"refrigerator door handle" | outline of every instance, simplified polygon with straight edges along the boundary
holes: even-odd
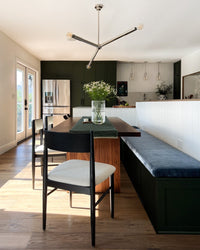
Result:
[[[52,80],[52,85],[51,86],[52,90],[53,98],[52,106],[56,106],[56,81],[54,80]]]
[[[57,106],[57,99],[58,101],[57,94],[57,81],[55,79],[55,89],[54,87],[55,95],[54,106]]]
[[[59,87],[57,81],[56,83],[56,106],[60,105],[59,104]]]

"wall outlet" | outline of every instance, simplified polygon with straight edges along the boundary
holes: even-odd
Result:
[[[183,140],[179,138],[177,140],[177,148],[182,149],[183,149]]]

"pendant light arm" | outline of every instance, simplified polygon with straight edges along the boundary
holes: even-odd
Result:
[[[138,31],[137,27],[136,27],[132,29],[114,38],[105,42],[100,45],[101,48],[106,45],[123,37],[131,33],[136,31],[137,29]]]
[[[98,47],[100,44],[100,19],[99,21],[100,17],[99,12],[101,11],[98,11]]]
[[[98,48],[98,44],[96,44],[92,42],[82,38],[74,34],[68,33],[67,36],[74,39],[88,44]]]
[[[91,65],[97,54],[100,49],[99,47],[98,47],[94,55],[90,61],[87,65],[86,68],[89,69],[91,68]]]

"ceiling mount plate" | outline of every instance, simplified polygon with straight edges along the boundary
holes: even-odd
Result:
[[[96,10],[99,11],[103,8],[103,4],[96,4],[95,7]]]

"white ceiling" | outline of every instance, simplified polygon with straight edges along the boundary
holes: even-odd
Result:
[[[93,42],[97,43],[97,12],[94,8],[95,4],[102,3],[104,6],[100,13],[100,42],[106,41],[140,24],[144,25],[143,31],[137,31],[118,40],[102,48],[97,55],[96,60],[112,60],[142,62],[144,61],[153,62],[161,61],[163,62],[176,61],[184,56],[200,49],[200,0],[93,0],[0,0],[0,30],[41,60],[90,60],[96,49],[91,46],[78,41],[69,41],[66,36],[66,32],[71,32]]]

